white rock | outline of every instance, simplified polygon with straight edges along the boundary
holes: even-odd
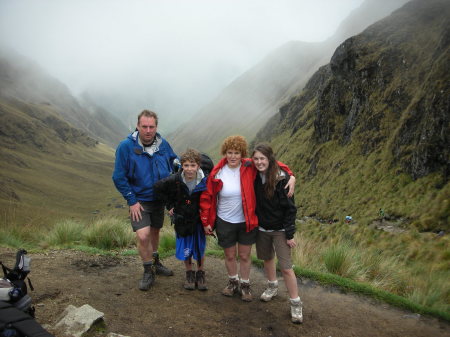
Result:
[[[59,330],[64,331],[64,333],[70,336],[79,337],[88,330],[98,320],[103,318],[104,314],[102,312],[98,311],[89,305],[87,304],[77,308],[70,304],[65,310],[61,318],[55,326]]]

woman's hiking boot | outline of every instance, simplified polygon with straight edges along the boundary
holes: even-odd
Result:
[[[278,289],[278,284],[272,283],[273,282],[268,282],[268,286],[267,287],[260,297],[261,300],[267,302],[277,295]]]
[[[162,265],[161,261],[160,263],[159,254],[157,253],[153,253],[153,263],[155,267],[156,274],[166,276],[171,276],[173,275],[173,271]]]
[[[239,283],[238,279],[233,279],[229,278],[227,286],[222,290],[222,295],[230,297],[232,296],[239,291]]]
[[[205,273],[203,270],[198,270],[196,273],[195,277],[198,290],[202,290],[200,291],[206,290],[208,289],[206,284]]]
[[[188,290],[195,290],[195,271],[191,270],[187,270],[189,271],[186,271],[186,279],[184,284],[184,288]]]
[[[251,291],[250,284],[249,282],[241,282],[241,287],[240,285],[241,291],[241,299],[244,301],[249,302],[253,300]]]
[[[152,286],[155,281],[155,270],[153,265],[147,265],[149,266],[145,266],[143,276],[139,283],[139,289],[143,291],[147,291]]]
[[[290,300],[291,314],[291,321],[298,324],[303,322],[302,306],[302,302],[300,300],[296,301]]]

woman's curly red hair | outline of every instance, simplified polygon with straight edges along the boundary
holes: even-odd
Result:
[[[246,139],[242,136],[238,135],[234,135],[226,138],[223,142],[221,148],[221,155],[225,155],[228,150],[235,150],[240,152],[241,153],[241,157],[243,158],[247,157],[247,143]]]

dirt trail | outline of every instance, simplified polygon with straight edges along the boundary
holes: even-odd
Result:
[[[147,292],[138,291],[137,286],[142,268],[138,257],[115,257],[95,256],[75,251],[63,250],[31,255],[32,261],[30,277],[36,290],[31,293],[36,309],[36,320],[57,336],[62,336],[60,332],[52,330],[57,318],[69,304],[77,306],[88,304],[105,314],[106,332],[97,332],[94,336],[105,336],[109,331],[132,337],[167,336],[218,336],[223,337],[276,336],[357,337],[381,336],[450,337],[450,324],[434,318],[424,317],[360,296],[342,293],[332,288],[325,288],[305,279],[299,281],[301,296],[304,303],[304,322],[301,326],[290,323],[288,300],[284,284],[280,278],[280,294],[268,304],[255,299],[252,303],[245,303],[236,297],[230,299],[219,294],[227,281],[223,260],[207,257],[206,267],[209,290],[205,292],[184,290],[182,286],[184,273],[181,262],[172,257],[165,259],[164,263],[174,270],[175,275],[171,277],[159,277],[153,288]],[[251,278],[255,298],[263,291],[265,280],[261,270],[253,268]],[[14,263],[15,250],[0,248],[0,260],[10,265]]]

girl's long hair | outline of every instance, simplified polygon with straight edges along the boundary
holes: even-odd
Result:
[[[265,174],[265,180],[264,189],[265,195],[268,199],[272,198],[274,194],[277,181],[277,177],[279,172],[279,166],[277,162],[273,153],[273,149],[268,145],[263,143],[259,143],[261,144],[256,145],[252,153],[252,158],[256,151],[260,152],[268,158],[269,164],[268,168]]]

